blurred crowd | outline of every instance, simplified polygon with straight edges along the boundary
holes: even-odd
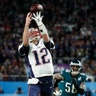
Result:
[[[45,24],[48,30],[49,35],[53,38],[56,46],[56,50],[53,51],[53,58],[54,64],[65,63],[67,63],[74,58],[81,60],[83,65],[83,70],[86,74],[96,76],[96,27],[96,0],[47,0],[38,0],[44,7],[44,12],[43,12]],[[0,80],[5,80],[3,81],[9,80],[14,81],[14,80],[18,81],[26,80],[26,76],[25,63],[24,59],[19,56],[18,53],[18,46],[22,40],[22,34],[24,26],[25,21],[25,17],[30,7],[35,0],[0,0]]]

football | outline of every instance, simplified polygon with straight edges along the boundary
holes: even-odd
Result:
[[[30,8],[30,12],[34,13],[38,11],[43,11],[43,6],[40,4],[33,4]]]

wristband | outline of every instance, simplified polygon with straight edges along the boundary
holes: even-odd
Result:
[[[47,30],[44,24],[43,23],[39,26],[38,26],[41,33],[41,35],[48,34],[47,31]]]

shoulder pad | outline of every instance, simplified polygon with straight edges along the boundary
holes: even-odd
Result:
[[[86,81],[88,80],[88,78],[86,74],[84,73],[80,73],[81,76],[82,74],[82,78]]]
[[[65,69],[65,72],[70,72],[70,70],[69,69]]]
[[[84,76],[85,76],[85,73],[79,73]]]

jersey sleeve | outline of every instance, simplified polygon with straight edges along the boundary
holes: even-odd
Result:
[[[51,49],[55,49],[55,45],[52,39],[50,39],[50,41],[46,43],[44,41],[44,46],[45,44],[46,48],[50,50]]]
[[[85,73],[81,73],[82,81],[83,82],[89,81],[88,80],[88,78],[86,74]]]
[[[60,73],[64,78],[66,71],[66,70],[65,69],[61,70],[61,73]]]
[[[84,74],[83,77],[84,82],[88,81],[88,78],[86,74]]]
[[[24,44],[20,44],[18,48],[18,51],[21,57],[22,56],[28,55],[29,50],[29,46],[25,47],[25,46],[22,45]]]

